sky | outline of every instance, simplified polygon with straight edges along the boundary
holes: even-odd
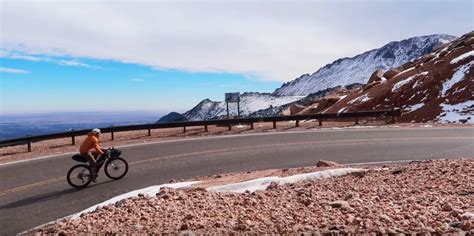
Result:
[[[255,1],[245,0],[236,1],[196,0],[154,1],[150,0],[126,1],[100,0],[50,1],[0,0],[0,114],[18,114],[77,111],[152,111],[161,112],[189,110],[202,99],[223,100],[225,92],[270,92],[305,73],[313,73],[319,68],[341,57],[350,57],[390,42],[417,36],[441,33],[459,36],[474,29],[474,1],[416,0],[412,1],[370,0]]]

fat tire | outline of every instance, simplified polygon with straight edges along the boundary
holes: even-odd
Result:
[[[79,189],[87,187],[91,182],[92,180],[88,177],[86,182],[82,185],[75,185],[71,180],[71,174],[73,170],[80,167],[82,168],[86,168],[89,172],[89,174],[91,173],[90,170],[89,166],[84,164],[80,164],[76,165],[71,168],[70,169],[67,174],[67,181],[69,185],[75,188]]]
[[[128,171],[128,164],[126,160],[122,158],[118,157],[110,159],[105,163],[105,164],[104,168],[106,176],[111,179],[116,180],[123,178],[127,173]],[[124,163],[125,165],[125,171],[118,177],[113,177],[109,174],[108,170],[108,166],[110,165],[112,161],[116,161],[118,160]]]

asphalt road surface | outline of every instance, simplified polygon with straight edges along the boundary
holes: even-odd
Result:
[[[74,213],[123,193],[153,185],[167,183],[171,179],[181,179],[228,172],[260,170],[274,168],[289,168],[313,165],[320,159],[331,160],[341,163],[361,163],[386,161],[473,157],[474,149],[474,128],[425,128],[397,129],[380,129],[322,130],[317,131],[285,132],[189,139],[151,144],[122,147],[122,156],[130,163],[130,170],[125,178],[117,181],[108,181],[102,171],[97,182],[82,190],[72,189],[64,179],[68,169],[77,163],[67,155],[52,157],[0,166],[0,235],[12,235]]]

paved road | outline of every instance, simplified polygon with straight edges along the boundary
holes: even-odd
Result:
[[[130,171],[124,179],[117,181],[108,181],[102,173],[97,183],[86,189],[77,191],[68,186],[64,177],[70,167],[76,163],[66,155],[0,166],[0,235],[11,235],[71,214],[120,194],[143,187],[165,183],[172,179],[180,179],[225,172],[257,170],[275,168],[299,167],[313,165],[320,159],[332,160],[342,163],[353,163],[400,160],[417,160],[422,159],[471,157],[474,152],[474,128],[424,128],[422,129],[380,129],[358,130],[339,130],[269,133],[261,134],[226,136],[186,140],[122,147],[123,155],[130,163]]]

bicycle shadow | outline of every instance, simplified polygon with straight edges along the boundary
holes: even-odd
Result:
[[[86,188],[82,189],[78,189],[70,188],[58,191],[47,193],[35,195],[30,197],[13,202],[0,206],[0,209],[8,209],[20,207],[38,203],[51,200],[56,199],[64,195],[66,195],[92,188],[106,184],[113,181],[114,180],[108,180],[103,182],[97,183],[90,185]]]

